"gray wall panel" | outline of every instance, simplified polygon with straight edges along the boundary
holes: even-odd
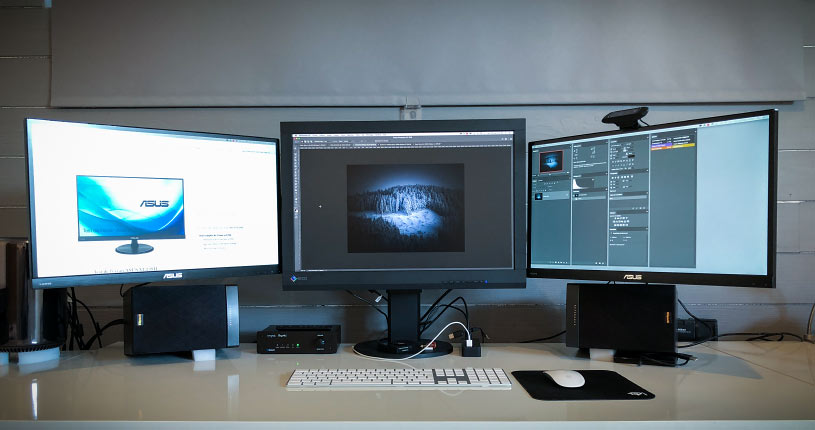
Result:
[[[23,156],[25,153],[25,147],[23,126],[24,118],[38,116],[38,112],[44,111],[44,109],[38,108],[0,108],[0,156]]]
[[[0,58],[0,106],[48,106],[50,94],[49,88],[50,72],[50,60],[46,58]]]
[[[26,174],[25,159],[17,157],[13,158],[0,157],[0,200],[3,206],[27,206],[26,183]]]
[[[49,10],[36,8],[4,9],[0,8],[0,56],[45,56],[50,55],[50,31]]]
[[[809,253],[787,253],[785,254],[779,254],[777,264],[779,290],[783,290],[790,293],[790,298],[792,302],[799,301],[812,301],[815,297],[815,254]],[[791,297],[794,293],[793,289],[800,289],[800,294],[796,297]]]
[[[815,183],[815,151],[781,151],[778,157],[778,200],[815,200],[815,187],[811,186]]]
[[[0,237],[28,237],[29,232],[28,213],[28,209],[24,207],[10,207],[4,202],[0,202]]]
[[[777,204],[777,252],[801,252],[799,229],[800,229],[800,221],[801,203],[797,202],[793,203],[781,203]]]
[[[804,45],[815,45],[815,0],[803,0],[803,4],[802,15],[803,19],[802,23],[803,31],[803,39]]]
[[[716,102],[799,100],[805,97],[801,43],[801,2],[794,0],[759,1],[755,0],[616,1],[586,0],[578,2],[514,0],[507,1],[469,0],[390,2],[359,0],[243,1],[240,8],[224,2],[199,2],[194,0],[122,2],[96,1],[60,1],[53,6],[53,104],[59,106],[205,106],[403,105],[411,98],[424,105],[549,104]]]
[[[804,60],[805,82],[807,97],[811,98],[815,96],[815,47],[804,47]]]
[[[811,202],[803,202],[800,204],[799,223],[799,242],[800,250],[804,252],[815,252],[815,202],[809,201]]]
[[[779,109],[779,149],[808,149],[815,150],[815,98],[808,98],[804,101],[784,106]]]

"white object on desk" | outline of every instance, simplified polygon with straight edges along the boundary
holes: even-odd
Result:
[[[18,353],[18,364],[22,366],[32,364],[41,363],[53,360],[58,360],[60,352],[59,347],[44,349],[46,350],[21,352]]]
[[[555,384],[561,387],[568,388],[577,388],[582,387],[585,383],[585,378],[579,372],[572,370],[547,370],[542,372],[549,376]]]
[[[193,360],[197,362],[204,361],[215,361],[216,357],[215,349],[206,349],[204,350],[193,350],[192,352]]]
[[[615,349],[608,349],[590,348],[589,353],[590,359],[594,361],[612,362],[614,361]]]

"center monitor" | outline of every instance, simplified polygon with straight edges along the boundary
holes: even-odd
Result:
[[[361,353],[383,357],[397,357],[422,351],[428,340],[419,339],[420,290],[459,288],[525,288],[525,214],[524,209],[525,119],[502,119],[494,120],[400,121],[368,122],[311,122],[281,123],[281,168],[283,239],[283,287],[290,290],[338,289],[388,289],[388,338],[359,344],[355,348]],[[425,351],[422,356],[449,352],[449,345],[438,344],[433,352]]]

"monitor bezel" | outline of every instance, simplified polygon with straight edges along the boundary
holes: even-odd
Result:
[[[24,118],[23,124],[25,142],[26,188],[29,219],[29,272],[31,276],[32,288],[38,289],[106,285],[115,284],[161,282],[187,280],[215,279],[279,274],[281,269],[281,236],[280,151],[280,141],[276,138],[231,134],[170,129],[58,120],[42,118]],[[45,277],[37,277],[36,209],[34,202],[34,196],[36,192],[33,176],[32,144],[29,134],[29,121],[39,121],[93,126],[97,128],[182,136],[223,139],[249,140],[274,144],[275,150],[276,189],[277,217],[277,248],[278,264],[244,266],[234,266],[190,269],[184,268],[147,272],[76,275]]]
[[[773,109],[701,118],[684,121],[652,125],[640,128],[635,131],[657,131],[662,129],[761,116],[769,116],[769,160],[768,173],[771,183],[768,189],[768,201],[767,274],[761,275],[638,271],[532,268],[531,265],[531,246],[527,246],[527,277],[532,278],[541,278],[597,281],[707,285],[743,287],[774,288],[776,279],[776,256],[777,166],[778,134],[778,111]],[[563,142],[574,140],[608,137],[632,132],[632,130],[614,130],[609,131],[532,141],[528,142],[527,151],[531,155],[533,146]],[[526,185],[528,189],[526,197],[527,205],[527,225],[532,226],[532,192],[531,185],[533,166],[533,157],[528,156]],[[531,227],[527,232],[527,243],[531,244]]]
[[[283,224],[282,285],[284,290],[347,290],[370,289],[405,290],[438,289],[470,289],[525,288],[526,282],[524,262],[526,251],[526,219],[524,201],[526,192],[523,173],[525,166],[526,134],[526,119],[466,119],[460,120],[349,121],[281,122],[281,194],[282,198],[281,217]],[[514,214],[513,219],[513,254],[514,268],[470,271],[464,270],[423,270],[357,271],[293,272],[294,267],[293,158],[293,134],[377,133],[468,132],[486,132],[491,131],[512,131],[514,136],[512,149]]]

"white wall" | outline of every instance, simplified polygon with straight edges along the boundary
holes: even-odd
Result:
[[[0,236],[27,236],[28,226],[25,180],[23,117],[33,117],[278,137],[280,120],[363,120],[399,119],[398,107],[224,107],[59,109],[51,107],[51,73],[50,10],[41,8],[42,0],[0,0]],[[815,186],[815,111],[815,0],[801,1],[804,22],[802,55],[805,66],[806,100],[784,103],[654,104],[647,119],[651,124],[722,114],[769,108],[780,109],[778,234],[778,288],[771,290],[720,287],[680,286],[680,297],[700,316],[719,318],[722,331],[804,331],[809,308],[815,299]],[[369,337],[385,327],[380,315],[341,292],[281,292],[279,276],[240,279],[241,323],[244,336],[273,323],[342,323],[346,342]],[[526,290],[461,292],[471,305],[472,320],[498,342],[540,337],[559,331],[562,326],[565,281],[530,279]],[[532,140],[608,129],[599,120],[605,113],[625,106],[615,105],[536,105],[532,106],[448,107],[426,107],[421,110],[423,119],[466,118],[527,117],[528,139]],[[107,321],[120,317],[118,286],[79,289],[77,294],[95,309],[98,320]],[[427,292],[425,302],[432,301],[437,292]],[[116,332],[105,340],[116,339]]]

